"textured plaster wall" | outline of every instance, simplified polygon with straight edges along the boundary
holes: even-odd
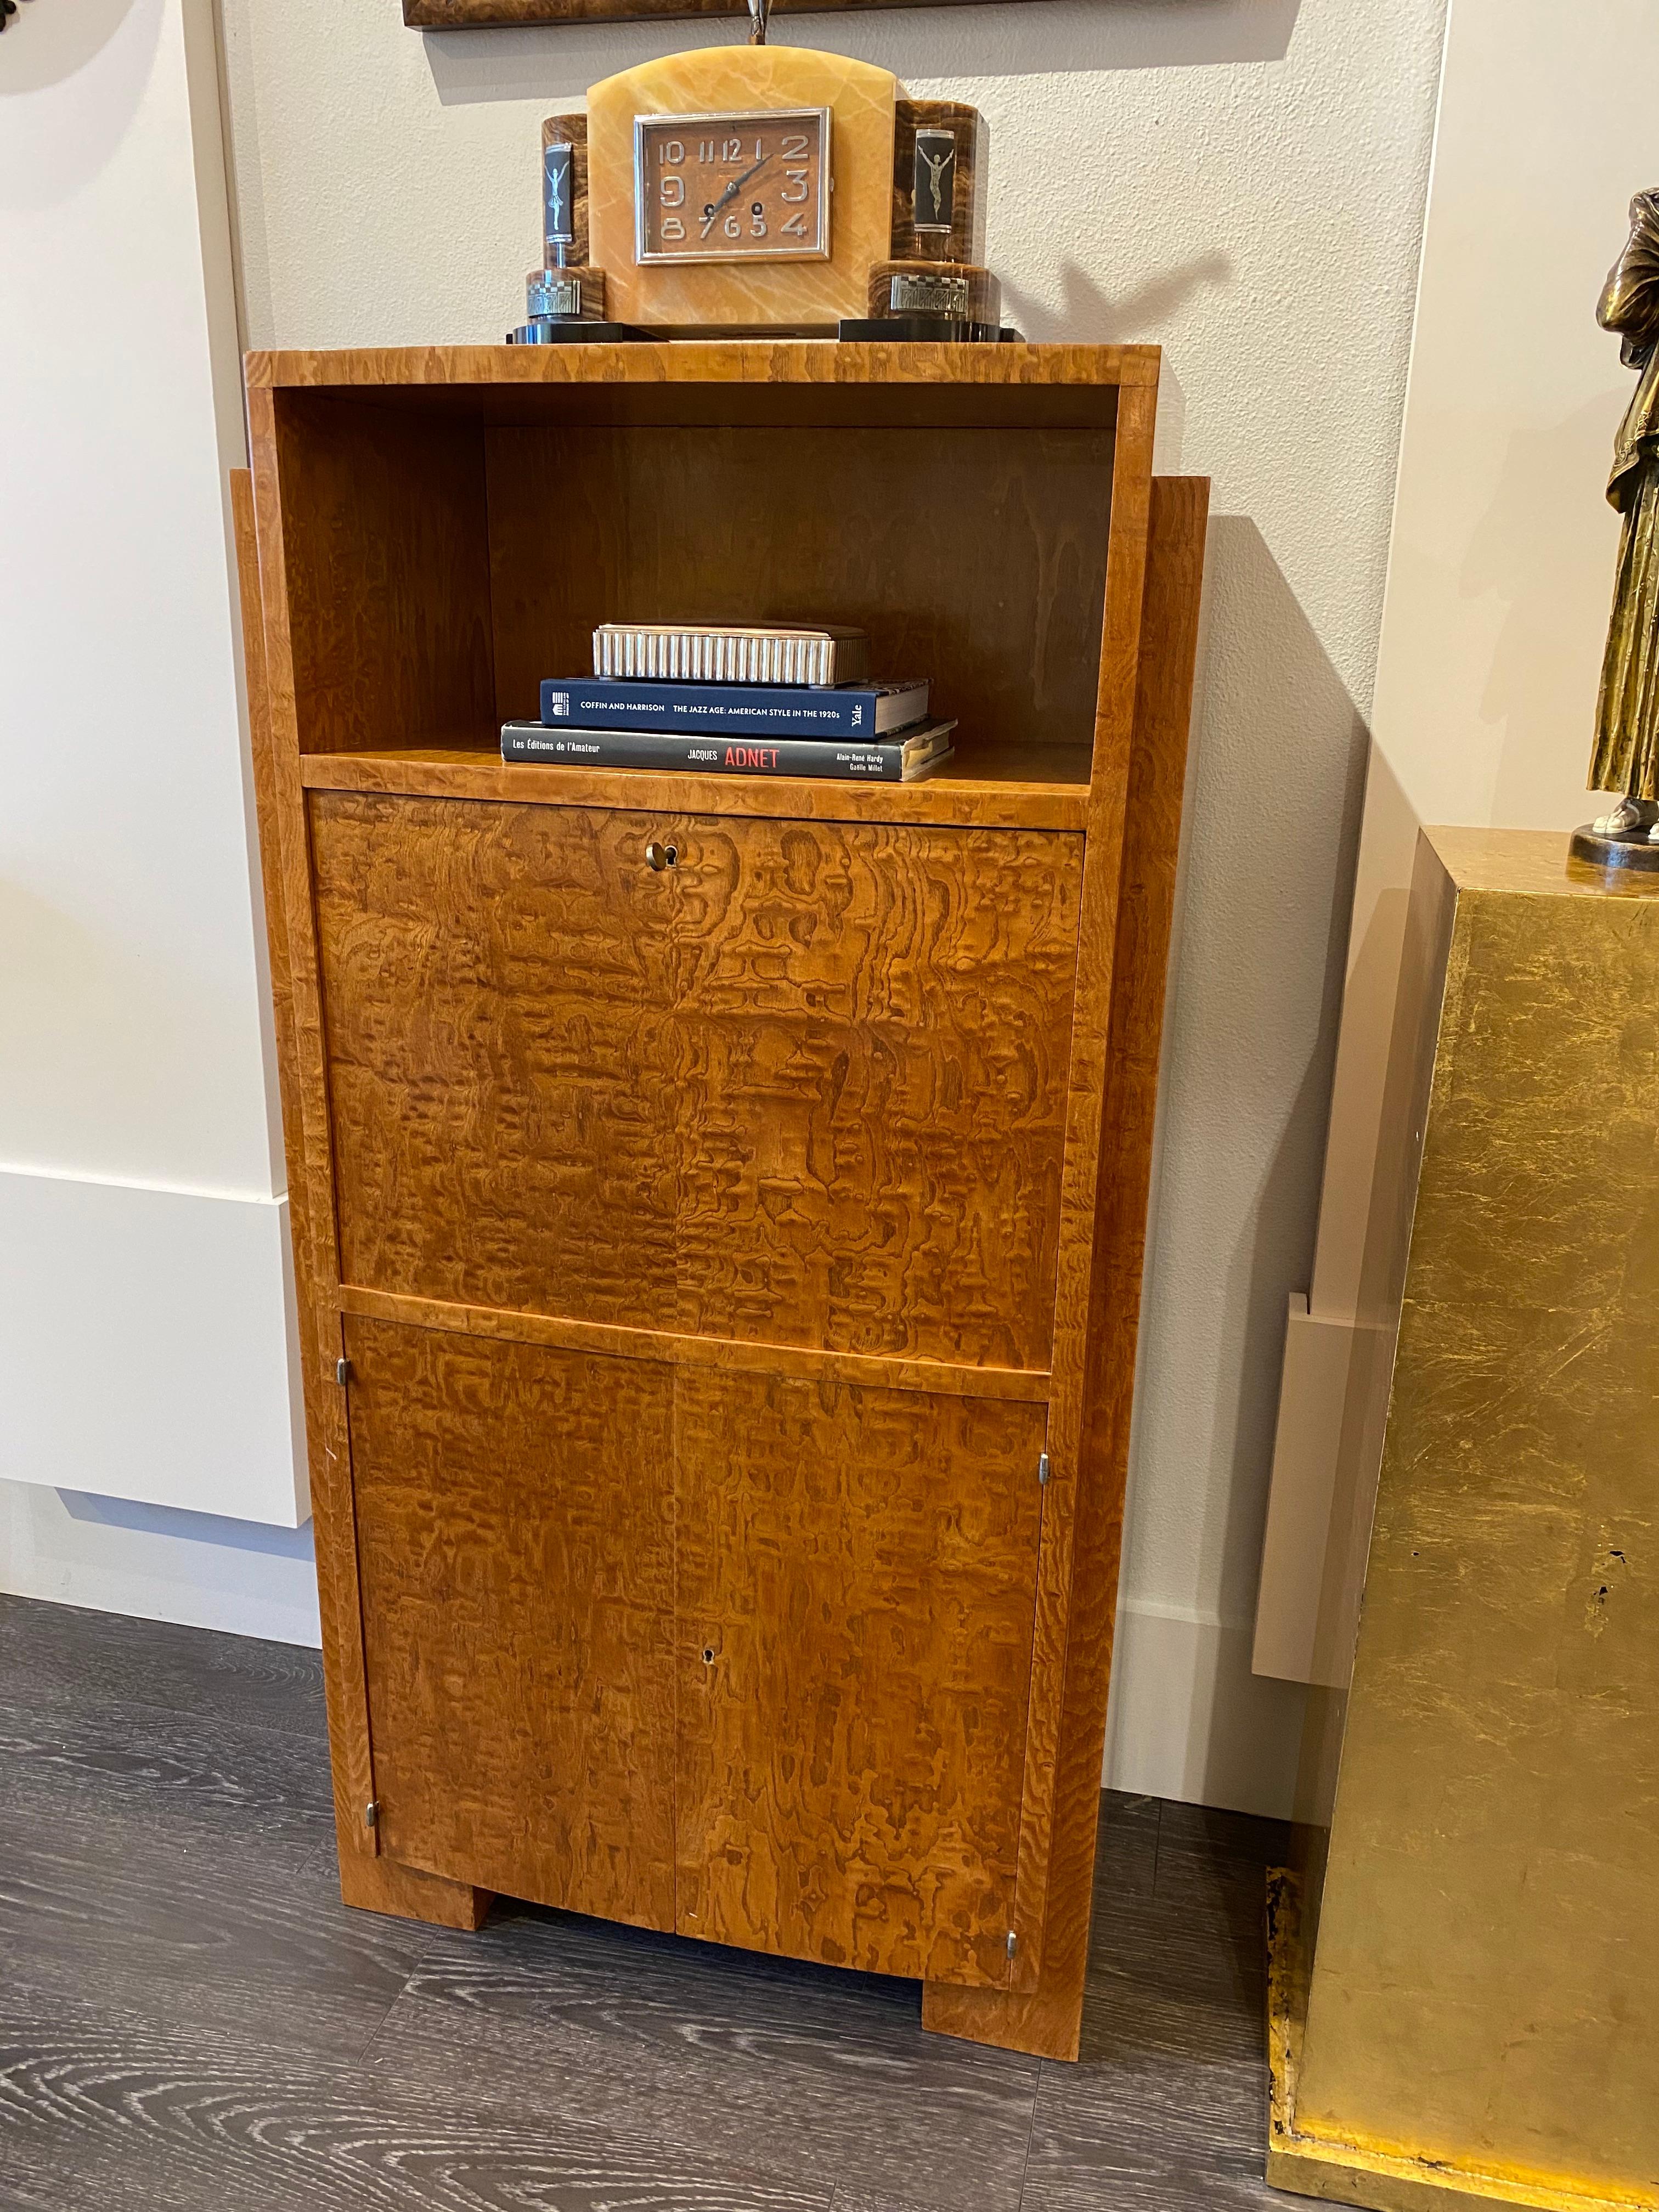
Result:
[[[1034,339],[1157,340],[1169,349],[1159,465],[1213,477],[1206,658],[1188,802],[1143,1349],[1112,1775],[1121,1785],[1270,1810],[1287,1804],[1299,1693],[1249,1676],[1249,1644],[1286,1292],[1307,1284],[1443,23],[1444,0],[1035,0],[1030,3],[785,20],[775,32],[891,66],[912,91],[975,101],[992,122],[989,248],[1016,319]],[[522,272],[538,258],[537,125],[598,77],[657,53],[732,37],[732,27],[678,24],[422,36],[402,28],[397,0],[220,0],[247,343],[298,346],[497,338],[522,310]]]

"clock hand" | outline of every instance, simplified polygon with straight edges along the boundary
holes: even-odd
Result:
[[[718,214],[771,158],[770,153],[763,156],[730,183],[714,203],[707,204],[704,210],[702,235],[707,236],[708,229]]]

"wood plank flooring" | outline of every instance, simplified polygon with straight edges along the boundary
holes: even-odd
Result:
[[[1146,1799],[1104,1798],[1083,2063],[1060,2067],[923,2034],[916,1985],[774,1960],[501,1901],[481,1935],[459,1935],[346,1911],[337,1901],[319,1664],[311,1652],[0,1596],[0,2206],[7,2212],[1079,2212],[1294,2206],[1263,2184],[1262,1869],[1284,1841],[1273,1825]]]

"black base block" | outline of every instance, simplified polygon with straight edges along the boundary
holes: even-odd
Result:
[[[507,332],[507,343],[522,345],[576,343],[653,342],[658,335],[626,324],[568,318],[536,318]]]
[[[1022,334],[1012,328],[921,314],[908,314],[873,318],[844,318],[839,321],[838,337],[841,342],[893,343],[1022,343]]]

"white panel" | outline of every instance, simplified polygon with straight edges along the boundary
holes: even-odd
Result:
[[[227,517],[226,470],[243,457],[236,391],[236,338],[210,12],[203,0],[46,0],[13,19],[0,62],[0,1160],[39,1170],[269,1197],[280,1188],[265,1054]]]
[[[280,1159],[242,709],[226,471],[244,459],[235,305],[211,0],[51,0],[14,18],[0,52],[0,1476],[252,1521],[295,1523],[298,1474]]]
[[[287,1285],[287,1201],[246,1200],[21,1174],[0,1174],[0,1478],[292,1528],[305,1517],[297,1358]]]

